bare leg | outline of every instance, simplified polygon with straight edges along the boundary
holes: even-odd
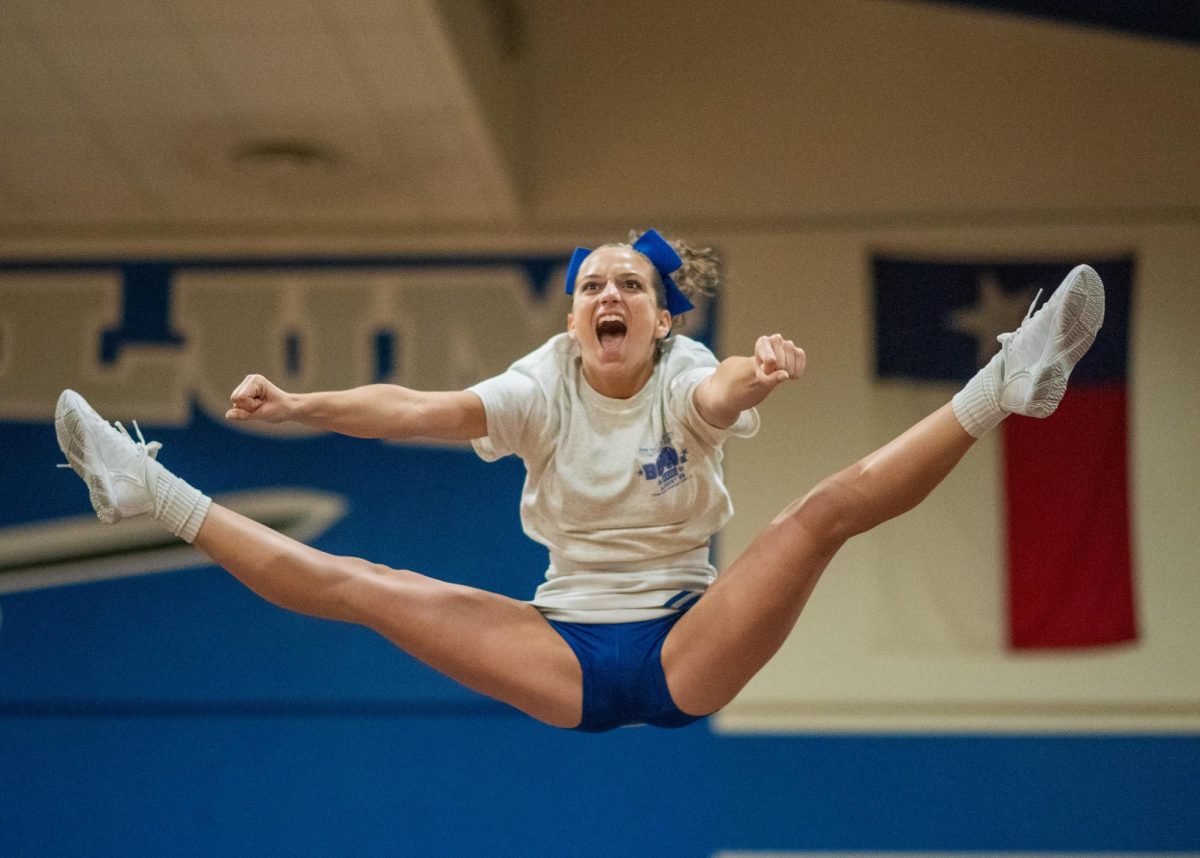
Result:
[[[254,591],[279,606],[309,615],[361,624],[379,632],[408,653],[467,686],[512,705],[535,718],[557,726],[571,727],[580,723],[582,707],[582,672],[572,650],[532,606],[495,594],[431,579],[407,570],[396,570],[355,558],[333,556],[300,543],[218,505],[165,469],[153,458],[160,445],[137,440],[106,422],[78,393],[67,389],[60,396],[55,415],[56,436],[70,467],[85,481],[96,514],[107,523],[148,514],[194,545]]]
[[[699,601],[674,627],[664,643],[662,658],[668,686],[679,709],[692,714],[708,714],[726,705],[778,650],[791,631],[825,567],[845,541],[915,507],[945,478],[974,442],[946,405],[876,452],[827,479],[782,512],[720,576]]]
[[[560,727],[576,727],[582,716],[582,683],[580,667],[571,649],[533,606],[506,597],[353,558],[330,555],[296,541],[214,503],[193,544],[256,593],[276,605],[308,615],[361,624],[385,636],[404,651],[464,685],[509,704],[539,720]]]
[[[1011,413],[1045,418],[1058,406],[1073,368],[1093,342],[1104,317],[1104,287],[1097,273],[1087,265],[1075,267],[1039,311],[1031,311],[1016,331],[1000,336],[1001,349],[948,404],[864,460],[828,478],[777,517],[674,627],[664,643],[662,658],[669,689],[682,711],[703,715],[723,707],[775,653],[791,631],[827,563],[846,540],[914,507],[945,478],[975,441]]]

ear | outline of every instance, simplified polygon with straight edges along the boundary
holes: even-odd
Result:
[[[576,336],[575,326],[573,313],[567,313],[567,331],[570,339],[575,340]]]
[[[660,340],[665,338],[670,333],[672,322],[672,316],[668,310],[663,309],[658,311],[658,316],[655,328],[655,338]]]

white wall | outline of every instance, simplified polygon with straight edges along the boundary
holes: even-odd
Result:
[[[931,543],[926,559],[970,571],[995,536],[997,509],[953,510],[942,503],[973,482],[995,483],[995,450],[974,450],[944,488],[922,508],[850,543],[832,563],[788,644],[727,712],[727,726],[835,729],[867,725],[892,729],[976,729],[1017,725],[1026,729],[1195,728],[1200,707],[1200,640],[1194,635],[1194,617],[1200,614],[1200,548],[1194,498],[1200,479],[1200,445],[1191,426],[1200,408],[1200,352],[1192,342],[1200,325],[1194,270],[1200,262],[1200,230],[1189,227],[1046,227],[1037,228],[858,231],[765,236],[732,235],[718,240],[731,257],[731,286],[721,338],[726,348],[744,347],[759,334],[781,330],[807,347],[808,375],[793,389],[784,388],[763,406],[764,429],[757,439],[729,446],[728,473],[738,512],[725,534],[724,557],[730,560],[773,515],[819,480],[887,440],[878,427],[903,425],[946,400],[937,392],[917,403],[891,400],[897,412],[881,422],[872,374],[869,253],[873,250],[903,250],[956,258],[1112,256],[1131,251],[1137,258],[1130,354],[1131,482],[1141,641],[1132,647],[1042,659],[966,650],[899,650],[881,645],[888,635],[882,598],[903,588],[885,586],[886,579],[920,582],[927,570],[903,565],[906,553],[890,550],[899,543]],[[954,514],[960,538],[940,540],[937,515]]]
[[[629,215],[700,225],[716,222],[771,230],[814,221],[903,224],[911,218],[942,216],[941,223],[999,213],[1031,223],[1041,214],[1183,210],[1194,220],[1200,195],[1200,54],[1195,47],[944,5],[888,0],[807,0],[803,2],[694,3],[683,0],[588,2],[569,0],[531,15],[527,105],[533,116],[530,155],[534,216],[554,224],[622,223]]]

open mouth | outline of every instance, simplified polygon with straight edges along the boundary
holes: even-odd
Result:
[[[597,335],[602,351],[606,354],[615,354],[619,351],[625,337],[627,330],[626,322],[622,317],[614,315],[604,315],[599,318],[596,328]]]

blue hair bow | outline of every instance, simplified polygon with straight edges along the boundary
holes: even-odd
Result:
[[[658,272],[663,283],[668,311],[672,316],[677,316],[690,310],[694,309],[694,305],[675,283],[670,274],[682,267],[682,260],[674,249],[655,229],[649,229],[631,247],[649,259]],[[577,247],[573,253],[566,274],[566,294],[573,294],[578,271],[584,259],[593,251],[589,248]]]

